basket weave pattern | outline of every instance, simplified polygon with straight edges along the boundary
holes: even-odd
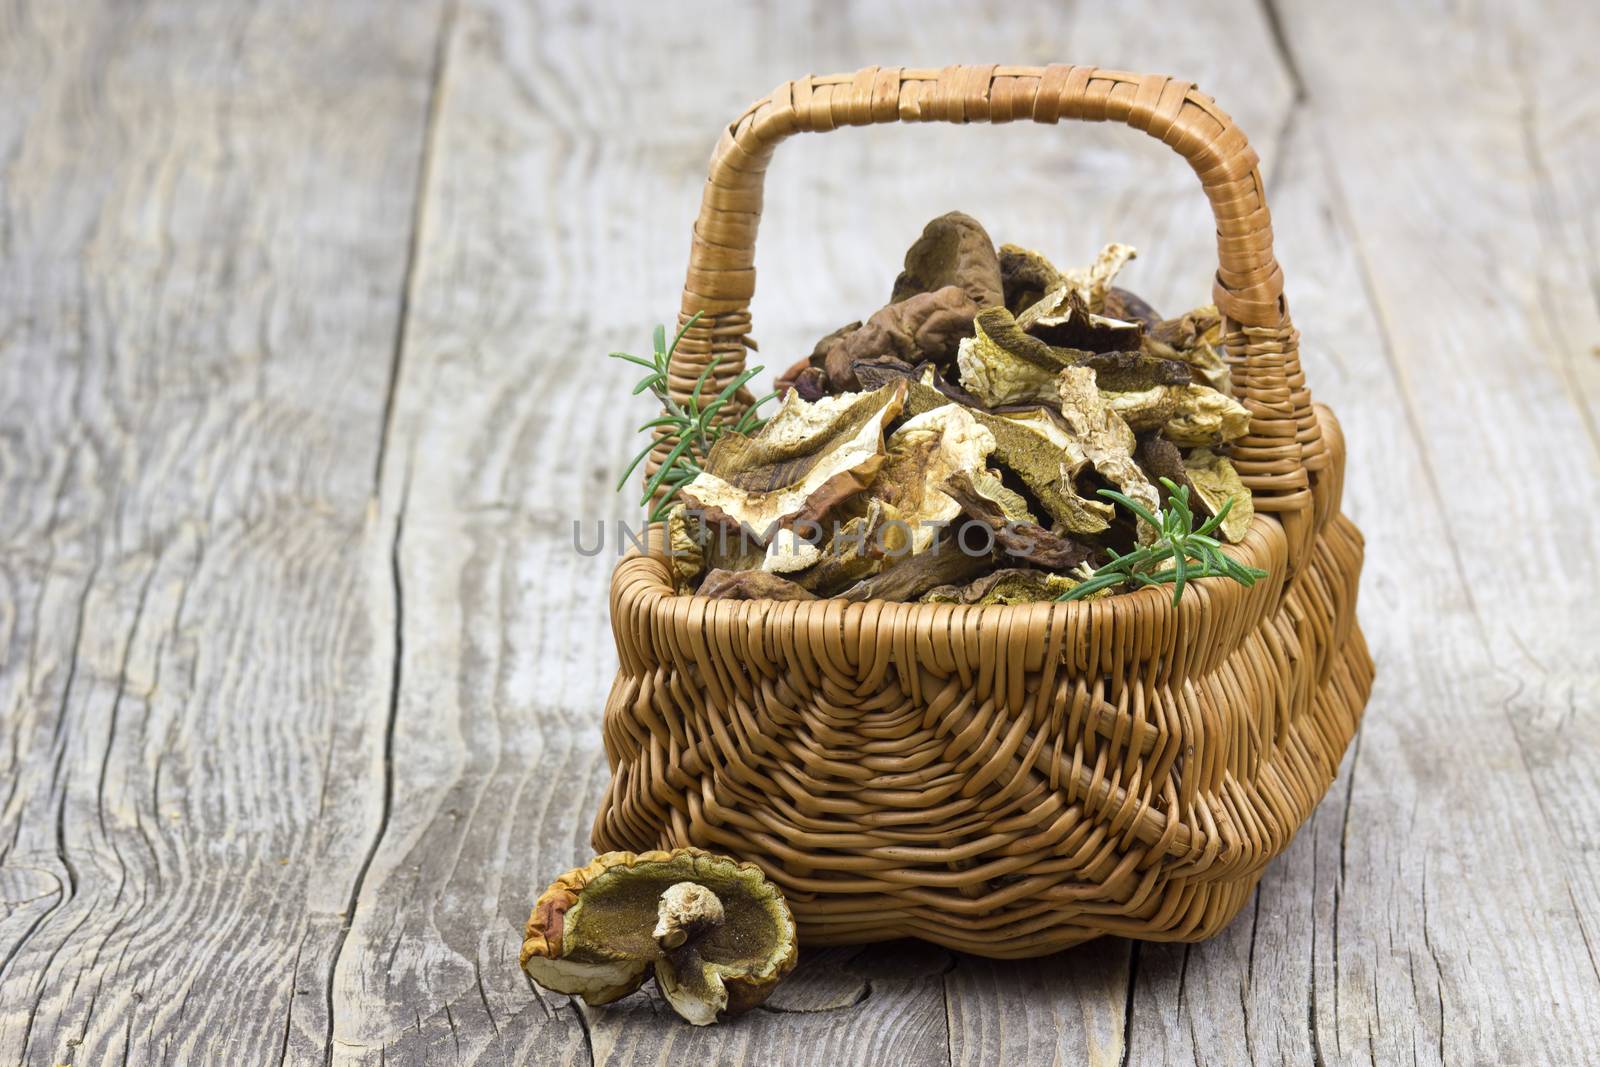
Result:
[[[785,891],[807,943],[830,945],[910,935],[992,957],[1040,955],[1107,933],[1152,939],[1202,939],[1225,925],[1331,783],[1369,694],[1373,668],[1354,617],[1362,538],[1338,510],[1345,452],[1336,421],[1306,390],[1255,155],[1230,119],[1188,82],[1084,67],[884,69],[785,83],[726,130],[715,151],[695,232],[680,321],[702,314],[673,357],[672,389],[685,396],[714,356],[720,381],[740,372],[748,339],[762,179],[775,145],[792,133],[892,121],[1119,120],[1162,139],[1190,161],[1214,209],[1220,258],[1214,286],[1237,398],[1252,412],[1251,432],[1234,447],[1234,464],[1255,496],[1258,518],[1234,555],[1272,575],[1251,589],[1217,578],[1194,583],[1176,608],[1160,588],[1090,602],[1012,606],[741,602],[675,595],[658,530],[647,553],[622,560],[612,580],[611,620],[621,663],[604,715],[613,779],[593,829],[596,848],[633,850],[694,844],[757,861]]]

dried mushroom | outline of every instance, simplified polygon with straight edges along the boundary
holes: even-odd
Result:
[[[962,507],[939,488],[946,479],[958,473],[982,468],[995,446],[995,437],[965,408],[951,402],[908,420],[888,438],[888,455],[871,490],[872,496],[884,505],[885,550],[893,554],[920,553],[929,547],[942,525],[959,516]]]
[[[690,505],[686,513],[652,500],[652,520],[665,519],[677,588],[711,597],[751,600],[917,600],[977,604],[1080,599],[1168,581],[1180,596],[1187,578],[1222,575],[1248,584],[1253,572],[1210,550],[1215,537],[1243,537],[1253,513],[1249,491],[1227,458],[1230,444],[1249,432],[1250,412],[1232,396],[1220,314],[1208,305],[1167,320],[1138,295],[1112,284],[1135,253],[1129,245],[1107,244],[1089,267],[1063,271],[1037,251],[1010,243],[996,250],[983,226],[960,212],[933,219],[908,252],[889,305],[826,336],[779,379],[780,410],[764,423],[744,387],[749,375],[708,367],[686,400],[663,331],[657,330],[654,361],[617,354],[652,371],[644,383],[666,410],[650,427],[674,445],[645,492]],[[1196,569],[1160,566],[1172,559],[1193,559]]]
[[[1207,387],[1191,384],[1186,386],[1158,385],[1136,392],[1102,391],[1107,403],[1137,432],[1159,428],[1174,443],[1185,446],[1199,446],[1230,442],[1248,432],[1250,418],[1248,410],[1232,398]]]
[[[808,530],[805,534],[791,528],[777,530],[770,541],[761,566],[762,571],[777,574],[786,574],[806,569],[821,558],[822,551],[818,541],[821,533]]]
[[[703,470],[680,491],[683,498],[703,511],[707,521],[745,527],[764,543],[770,532],[806,520],[815,521],[836,504],[866,488],[885,458],[884,429],[902,409],[906,386],[896,382],[868,394],[847,394],[807,404],[791,391],[776,414],[754,435],[724,435],[710,451]]]
[[[1209,515],[1217,515],[1230,500],[1232,504],[1219,527],[1226,540],[1236,543],[1241,540],[1253,521],[1254,509],[1252,497],[1233,465],[1227,458],[1205,448],[1198,448],[1184,454],[1183,463],[1188,482]]]
[[[1129,290],[1110,285],[1106,290],[1102,314],[1113,319],[1138,323],[1152,330],[1161,321],[1161,317],[1151,305]]]
[[[1178,392],[1176,413],[1163,425],[1163,433],[1176,444],[1184,446],[1204,446],[1231,442],[1245,435],[1250,427],[1250,412],[1234,398],[1204,386],[1191,385],[1186,387],[1165,387]]]
[[[1076,534],[1095,534],[1107,529],[1115,510],[1109,503],[1080,496],[1073,481],[1090,460],[1079,440],[1069,433],[1062,419],[1051,410],[1040,408],[1030,411],[991,416],[983,420],[996,437],[995,462],[1016,474],[1052,518],[1069,532]]]
[[[922,602],[978,605],[1001,604],[1019,604],[1053,600],[1070,591],[1080,583],[1077,578],[1026,568],[1008,568],[993,572],[963,586],[949,585],[936,587],[922,596]]]
[[[975,219],[961,212],[950,212],[929,222],[918,239],[907,252],[903,270],[894,284],[890,303],[898,303],[918,293],[927,293],[951,285],[960,286],[979,309],[1004,304],[1000,266],[993,243],[987,232]]]
[[[1161,320],[1150,326],[1145,339],[1145,348],[1152,355],[1180,360],[1191,366],[1196,377],[1217,391],[1231,396],[1231,376],[1228,364],[1220,352],[1221,342],[1221,315],[1213,304],[1194,309],[1177,319]]]
[[[1058,381],[1063,421],[1081,446],[1089,462],[1102,477],[1116,485],[1121,491],[1153,512],[1159,508],[1158,492],[1136,464],[1131,453],[1137,444],[1133,431],[1122,417],[1104,400],[1096,387],[1094,373],[1086,368],[1074,367],[1063,371]]]
[[[1074,353],[1056,349],[1023,331],[1009,311],[1002,307],[982,310],[976,317],[974,337],[961,341],[956,359],[962,386],[988,407],[1052,399],[1056,374],[1074,362]]]
[[[863,326],[835,337],[823,351],[820,365],[832,391],[853,390],[861,387],[853,369],[858,363],[885,360],[909,364],[926,360],[942,365],[954,359],[960,342],[973,335],[973,321],[979,307],[962,288],[953,285],[915,294],[878,310]]]
[[[761,570],[733,570],[718,568],[709,571],[697,590],[698,595],[729,600],[771,600],[780,601],[817,599],[815,595],[796,582],[782,576]]]
[[[674,574],[680,587],[692,582],[705,566],[705,550],[700,538],[701,531],[692,528],[686,507],[681,505],[674,508],[667,521],[669,553]]]
[[[962,510],[987,528],[994,547],[1013,560],[1048,569],[1065,570],[1087,562],[1092,554],[1091,547],[1052,532],[1027,519],[1008,514],[1006,500],[993,495],[994,478],[987,487],[979,487],[967,472],[958,472],[944,483],[943,490],[957,502]]]
[[[999,261],[1004,297],[1004,306],[1016,316],[1038,303],[1045,295],[1064,287],[1064,280],[1061,274],[1048,259],[1036,251],[1009,243],[1000,246]]]
[[[1099,314],[1103,312],[1110,282],[1126,263],[1136,257],[1136,250],[1128,245],[1113,243],[1105,245],[1090,266],[1061,271],[1057,285],[1019,315],[1019,320],[1038,321],[1068,314],[1071,299],[1076,298],[1088,312]]]
[[[828,541],[815,565],[795,576],[794,581],[802,589],[818,595],[830,596],[881,570],[884,560],[882,551],[884,512],[881,502],[869,500],[867,514],[851,517],[839,527]]]
[[[735,1015],[759,1004],[794,966],[797,956],[796,929],[784,898],[756,866],[691,848],[641,853],[611,852],[559,877],[538,900],[529,919],[521,954],[521,966],[535,982],[557,992],[582,996],[588,1004],[608,1004],[638,989],[653,971],[661,991],[676,1012],[695,1025],[711,1024],[720,1015]]]
[[[1192,379],[1191,367],[1180,360],[1163,358],[1142,352],[1125,350],[1103,353],[1087,353],[1075,364],[1095,370],[1097,387],[1102,391],[1137,391],[1163,385],[1188,385]]]
[[[860,602],[873,600],[912,601],[931,589],[941,585],[965,583],[992,565],[992,556],[972,554],[951,543],[937,543],[931,550],[904,559],[843,591],[840,595],[843,599]]]
[[[1135,453],[1135,460],[1150,480],[1157,482],[1163,477],[1181,485],[1187,482],[1184,460],[1181,450],[1171,442],[1158,434],[1147,434],[1140,437]]]
[[[1080,294],[1068,289],[1058,311],[1048,314],[1039,313],[1046,305],[1042,302],[1017,317],[1018,325],[1032,336],[1055,348],[1066,349],[1079,353],[1106,353],[1139,350],[1143,341],[1143,328],[1140,324],[1113,319],[1090,311]]]
[[[1136,258],[1137,252],[1132,246],[1118,243],[1109,243],[1103,247],[1092,264],[1087,267],[1068,270],[1064,274],[1066,284],[1082,298],[1090,311],[1097,313],[1103,311],[1107,291],[1111,281],[1130,260]]]

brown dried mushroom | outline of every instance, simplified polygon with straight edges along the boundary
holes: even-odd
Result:
[[[969,215],[955,210],[931,220],[906,254],[903,271],[895,280],[890,303],[898,303],[918,293],[926,293],[951,285],[960,286],[979,309],[1004,304],[1000,263],[993,243],[984,227]]]
[[[667,530],[678,591],[736,600],[929,600],[980,604],[1110,595],[1113,585],[1080,586],[1098,561],[1117,560],[1160,537],[1162,524],[1134,514],[1169,508],[1167,482],[1188,494],[1192,518],[1231,509],[1218,536],[1237,542],[1253,518],[1251,491],[1229,458],[1251,428],[1251,410],[1234,397],[1222,314],[1206,305],[1170,319],[1114,280],[1135,254],[1130,245],[1106,244],[1088,266],[1062,271],[1040,252],[1009,243],[996,250],[987,232],[972,217],[956,212],[932,220],[908,252],[889,305],[828,335],[779,379],[780,409],[763,425],[757,419],[704,445],[704,457],[680,458],[668,487],[689,509],[672,517]],[[1120,509],[1100,494],[1117,489]]]
[[[520,964],[532,979],[552,991],[582,996],[588,1004],[607,1004],[637,990],[653,971],[662,993],[678,1014],[694,1025],[708,1025],[720,1014],[735,1015],[760,1004],[797,961],[796,925],[780,892],[756,866],[689,847],[669,851],[607,853],[557,879],[538,900],[528,921]]]

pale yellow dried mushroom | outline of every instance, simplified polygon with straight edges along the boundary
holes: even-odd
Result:
[[[949,523],[960,514],[960,506],[937,487],[956,472],[980,470],[996,445],[994,435],[976,420],[968,409],[952,402],[909,419],[887,439],[888,455],[871,489],[872,496],[883,504],[887,525],[882,547],[892,555],[917,554],[932,545],[941,524]]]
[[[1069,433],[1076,439],[1089,462],[1102,477],[1111,482],[1126,495],[1140,502],[1153,513],[1159,509],[1160,501],[1156,490],[1135,462],[1132,453],[1136,445],[1135,435],[1124,419],[1101,395],[1096,387],[1094,372],[1088,368],[1072,367],[1063,371],[1057,380],[1062,416]],[[1140,523],[1138,534],[1141,544],[1155,534],[1145,523]]]
[[[1136,257],[1136,250],[1130,246],[1118,243],[1111,243],[1104,246],[1090,266],[1059,272],[1057,285],[1017,315],[1025,328],[1030,324],[1066,314],[1069,306],[1069,294],[1076,294],[1088,312],[1099,315],[1105,307],[1106,294],[1112,280],[1125,264]]]
[[[1186,475],[1205,511],[1213,516],[1231,501],[1231,506],[1221,526],[1221,532],[1227,541],[1237,543],[1242,539],[1253,521],[1254,509],[1252,495],[1229,460],[1209,449],[1196,448],[1182,456]]]
[[[897,381],[871,393],[831,396],[810,404],[793,392],[787,393],[780,408],[754,436],[728,433],[719,438],[708,455],[701,472],[680,491],[684,500],[703,511],[707,522],[745,527],[764,543],[778,529],[816,520],[870,484],[885,458],[884,428],[900,413],[907,386]]]
[[[556,992],[582,996],[588,1004],[608,1004],[638,989],[653,972],[663,996],[684,1019],[698,1026],[714,1022],[719,1015],[734,1015],[760,1004],[797,961],[795,923],[781,894],[756,866],[689,847],[670,851],[607,853],[559,877],[537,901],[527,925],[520,962],[531,979]]]
[[[1056,349],[1024,332],[1009,312],[1003,306],[984,310],[974,318],[975,335],[960,342],[956,359],[962,386],[981,402],[989,407],[1052,400],[1056,375],[1065,367],[1074,364],[1074,353],[1063,349]]]

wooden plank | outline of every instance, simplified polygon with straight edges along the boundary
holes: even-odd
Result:
[[[37,1063],[321,1061],[326,1051],[330,972],[361,863],[381,819],[382,757],[393,658],[388,546],[371,512],[437,19],[398,17],[382,2],[311,8],[294,3],[105,5],[6,4],[0,22],[0,398],[0,824],[0,1061]]]
[[[1376,558],[1391,560],[1372,618],[1408,623],[1393,636],[1415,650],[1406,683],[1407,709],[1367,736],[1353,800],[1337,933],[1341,947],[1336,1037],[1343,1047],[1369,1040],[1374,1058],[1411,1053],[1389,1030],[1405,990],[1419,986],[1417,1012],[1442,1018],[1435,1058],[1536,1062],[1589,1061],[1600,1051],[1595,953],[1600,874],[1592,844],[1600,807],[1597,705],[1600,653],[1589,636],[1592,602],[1582,591],[1600,572],[1600,541],[1586,517],[1600,500],[1592,433],[1593,375],[1575,374],[1600,328],[1588,265],[1548,211],[1583,182],[1552,177],[1599,162],[1600,108],[1559,85],[1578,59],[1569,42],[1593,37],[1600,14],[1587,5],[1550,4],[1502,12],[1466,11],[1434,16],[1383,7],[1388,28],[1381,37],[1368,28],[1379,8],[1331,19],[1317,5],[1296,5],[1285,21],[1317,107],[1327,158],[1338,160],[1335,212],[1352,267],[1339,276],[1366,287],[1378,312],[1364,347],[1388,359],[1390,373],[1361,392],[1389,410],[1365,435],[1390,481],[1369,481],[1361,512]],[[1382,937],[1349,939],[1348,923],[1377,907],[1390,918]],[[1561,128],[1564,153],[1540,152],[1533,130]],[[1350,1025],[1349,1008],[1370,1003],[1374,1037]],[[1418,466],[1394,467],[1396,441],[1421,454]],[[1358,832],[1363,825],[1391,826],[1405,820],[1405,835]],[[1551,581],[1543,559],[1560,559],[1561,580]],[[1396,964],[1418,960],[1415,978]],[[1404,109],[1378,106],[1404,96]]]

